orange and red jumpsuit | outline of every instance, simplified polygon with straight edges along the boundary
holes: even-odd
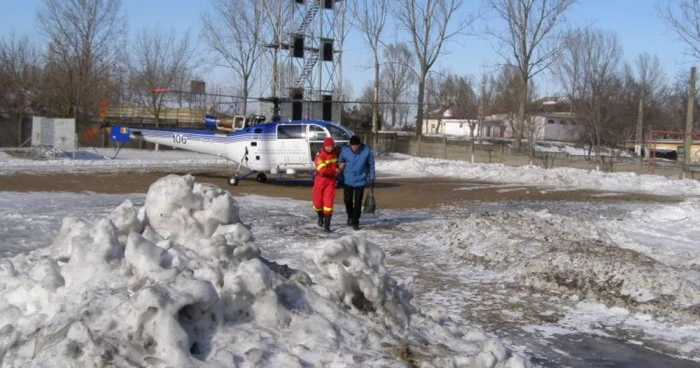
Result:
[[[315,169],[314,182],[312,193],[312,202],[314,210],[318,212],[322,210],[323,216],[332,215],[333,209],[333,204],[336,190],[335,186],[337,174],[338,162],[337,163],[339,153],[338,149],[334,147],[331,153],[326,152],[325,145],[334,145],[332,141],[329,142],[324,142],[324,147],[322,147],[316,155],[314,162]]]

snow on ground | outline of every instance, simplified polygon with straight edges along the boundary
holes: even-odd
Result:
[[[376,168],[379,176],[424,177],[450,177],[476,181],[525,184],[558,188],[576,188],[613,191],[642,192],[664,195],[679,195],[700,196],[700,181],[689,179],[672,179],[659,175],[644,174],[640,175],[629,172],[606,173],[598,171],[569,168],[558,168],[546,169],[536,166],[526,166],[516,167],[499,164],[472,164],[467,161],[421,158],[395,153],[378,155]],[[217,157],[179,150],[169,150],[153,151],[130,149],[122,149],[115,159],[107,159],[102,156],[114,157],[114,150],[110,148],[102,148],[98,150],[100,155],[86,148],[79,151],[76,159],[65,157],[43,160],[21,159],[7,155],[0,157],[0,175],[21,172],[25,173],[133,170],[150,170],[174,168],[182,169],[223,168],[233,168],[233,163]]]
[[[700,350],[700,325],[694,310],[697,304],[697,269],[692,262],[682,262],[700,257],[700,248],[691,246],[698,235],[697,225],[700,203],[690,201],[681,205],[685,215],[661,217],[657,214],[675,206],[601,205],[585,208],[572,204],[543,204],[538,208],[526,203],[485,204],[466,208],[446,208],[436,211],[384,211],[376,215],[363,215],[364,230],[354,232],[343,225],[342,215],[333,225],[335,234],[325,235],[319,231],[305,201],[246,196],[235,198],[241,222],[249,226],[255,241],[245,244],[259,249],[263,260],[284,265],[317,281],[327,273],[319,265],[319,254],[324,247],[348,252],[337,241],[354,234],[358,240],[378,245],[384,253],[384,281],[392,279],[415,296],[410,303],[438,317],[447,316],[464,331],[476,327],[497,335],[506,347],[527,356],[542,357],[565,366],[591,352],[567,350],[558,345],[564,336],[585,333],[617,339],[678,356],[697,357]],[[130,226],[128,219],[143,218],[145,200],[143,194],[121,195],[62,193],[2,193],[3,203],[25,203],[0,216],[1,231],[10,239],[27,238],[26,247],[11,253],[14,272],[42,281],[43,286],[51,281],[35,265],[51,263],[65,279],[70,279],[70,259],[53,264],[49,259],[65,259],[67,238],[86,248],[80,239],[109,239],[95,228],[56,217],[52,224],[46,217],[68,213],[97,225],[102,217],[113,218],[118,229]],[[26,280],[13,284],[34,297],[26,308],[48,314],[43,299],[52,305],[67,293],[85,295],[86,301],[58,308],[66,313],[110,307],[91,298],[103,286],[112,293],[137,291],[145,274],[152,278],[153,270],[140,271],[125,252],[121,267],[114,267],[109,286],[87,284],[62,291],[58,287],[53,295]],[[196,252],[160,242],[148,250],[162,255],[160,265],[185,262],[194,275],[207,274],[210,280],[226,280],[226,266],[218,275],[215,264],[201,267],[202,258],[222,255],[211,248],[211,243],[198,238]],[[668,261],[655,261],[628,249],[662,249],[664,228],[672,226],[677,247],[675,257],[667,257]],[[174,238],[195,228],[171,223],[166,228]],[[374,275],[363,263],[347,258],[346,267]],[[20,319],[22,325],[56,320],[61,325],[67,317],[61,314],[49,319],[46,315],[33,322]],[[637,224],[654,221],[655,226],[646,232],[655,236],[636,234]],[[171,221],[200,224],[175,209]],[[169,189],[176,202],[189,202],[189,198]],[[415,336],[403,333],[402,337],[411,349],[423,348],[411,345]],[[138,262],[162,271],[141,255]],[[288,343],[282,335],[263,335],[267,338],[281,339],[280,345]],[[119,200],[134,202],[134,211],[129,203],[117,209]],[[168,255],[176,251],[180,259],[169,261]],[[94,323],[102,325],[107,317],[95,318]],[[634,354],[648,363],[643,351]],[[229,329],[217,328],[217,333],[232,333]],[[117,231],[118,243],[126,237]],[[382,348],[359,345],[371,351]],[[344,294],[335,292],[339,304]],[[194,211],[197,221],[205,218]],[[16,227],[17,222],[26,223],[24,228]],[[622,344],[608,341],[607,347]],[[6,300],[3,286],[0,300]],[[392,350],[396,340],[386,345]],[[117,315],[126,320],[134,316]],[[43,200],[52,205],[39,206]],[[124,336],[111,336],[116,341]]]
[[[559,153],[563,153],[574,156],[585,156],[589,155],[589,144],[580,144],[562,141],[537,141],[534,149],[538,152]],[[601,154],[611,156],[632,157],[631,153],[625,150],[617,149],[606,147],[600,147]],[[447,138],[448,140],[459,141],[471,141],[471,135],[449,135],[445,136],[441,134],[424,134],[423,137],[442,138]],[[477,143],[483,145],[492,145],[494,141],[486,139],[480,141],[477,137]],[[512,147],[512,143],[507,140],[502,142]],[[407,133],[402,132],[398,132],[398,134],[403,135]],[[527,141],[522,142],[527,145]]]
[[[386,254],[378,245],[360,237],[347,236],[318,243],[306,249],[315,272],[299,271],[261,256],[262,243],[256,243],[253,231],[239,220],[242,209],[229,193],[211,185],[195,183],[192,176],[169,175],[153,183],[141,207],[127,199],[107,216],[88,219],[64,217],[60,231],[49,246],[0,261],[0,358],[4,365],[48,364],[63,366],[87,365],[212,366],[347,366],[368,367],[403,366],[410,361],[426,366],[526,367],[527,360],[481,330],[458,324],[440,310],[426,310],[412,303],[412,291],[392,277],[384,265]]]
[[[624,348],[640,347],[629,354],[639,365],[624,361],[620,366],[685,366],[682,361],[669,361],[652,351],[700,361],[700,242],[700,199],[690,197],[679,205],[540,203],[515,202],[448,207],[435,211],[380,211],[361,220],[366,228],[356,233],[341,225],[343,216],[335,220],[333,235],[319,234],[307,202],[251,196],[229,199],[212,186],[170,184],[145,194],[119,195],[60,193],[0,193],[0,205],[8,209],[0,214],[0,305],[0,356],[11,365],[28,360],[40,345],[39,360],[56,355],[68,360],[86,357],[151,364],[216,362],[242,366],[254,363],[290,366],[306,364],[348,366],[389,365],[407,355],[443,367],[446,359],[506,358],[521,355],[556,366],[596,366],[601,356],[582,347],[581,332],[602,338],[607,360],[622,359]],[[436,175],[514,184],[545,184],[551,188],[572,187],[698,196],[698,182],[649,175],[607,174],[571,169],[545,169],[415,158],[390,154],[377,159],[379,175],[414,176]],[[142,167],[171,158],[136,151],[118,168]],[[41,172],[46,166],[26,166],[22,170]],[[202,157],[201,166],[218,161]],[[565,344],[569,335],[578,342]]]
[[[501,317],[505,320],[530,321],[534,324],[556,319],[556,324],[547,323],[539,327],[575,327],[581,331],[592,332],[605,326],[600,332],[623,340],[635,335],[649,345],[661,344],[697,356],[700,352],[700,320],[696,309],[700,306],[700,273],[697,266],[700,249],[698,228],[700,201],[685,202],[679,207],[667,206],[655,208],[648,213],[641,208],[624,215],[603,216],[592,218],[558,214],[555,209],[524,209],[516,211],[492,211],[470,214],[466,217],[416,224],[411,229],[417,236],[416,242],[432,245],[453,258],[460,268],[468,268],[465,281],[507,286],[514,291],[525,289],[531,292],[520,295],[514,292],[508,293],[507,313]],[[671,216],[654,216],[673,209]],[[673,239],[669,241],[668,230],[673,231]],[[533,299],[532,293],[541,294]],[[476,279],[471,273],[481,275]]]
[[[458,178],[467,180],[525,184],[555,188],[605,190],[611,191],[642,192],[663,195],[683,195],[700,196],[700,181],[689,179],[670,179],[661,175],[640,175],[630,172],[605,173],[601,171],[587,170],[571,168],[558,168],[546,169],[536,166],[524,166],[516,167],[499,164],[472,164],[466,161],[411,157],[403,160],[377,160],[377,169],[381,174],[405,177],[445,177]]]
[[[589,146],[577,145],[565,142],[537,142],[535,150],[540,152],[561,153],[565,153],[574,156],[584,156],[589,154]],[[601,155],[612,156],[633,157],[630,153],[624,150],[617,149],[613,149],[606,147],[600,147]]]
[[[20,172],[31,173],[43,173],[130,170],[150,170],[176,168],[218,167],[231,167],[231,162],[222,158],[198,153],[179,150],[162,150],[156,151],[132,149],[122,149],[118,151],[113,148],[82,148],[76,152],[73,159],[73,152],[66,154],[60,154],[55,157],[50,151],[38,156],[27,156],[31,149],[23,149],[18,153],[0,152],[0,175]],[[36,154],[43,153],[36,150]]]

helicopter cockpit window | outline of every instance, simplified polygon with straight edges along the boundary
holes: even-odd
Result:
[[[309,125],[309,141],[323,141],[328,135],[328,134],[324,128],[320,126],[316,125]]]
[[[305,130],[303,125],[288,125],[277,125],[277,139],[303,139],[304,137]]]
[[[350,135],[345,131],[337,127],[332,125],[328,125],[327,127],[330,133],[331,133],[331,137],[336,141],[349,141],[350,137]]]

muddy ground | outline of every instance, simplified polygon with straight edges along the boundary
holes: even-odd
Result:
[[[588,190],[567,190],[519,185],[504,185],[496,183],[478,182],[440,178],[428,178],[410,179],[390,177],[386,178],[378,177],[375,192],[378,207],[389,209],[432,208],[444,205],[457,205],[475,203],[510,201],[560,201],[592,203],[597,202],[673,202],[682,201],[681,197],[658,196],[641,193],[616,193]],[[17,174],[0,176],[0,191],[57,191],[111,193],[145,193],[153,182],[169,173],[159,172],[120,172],[109,173]],[[241,180],[237,187],[227,185],[228,171],[207,171],[191,172],[199,182],[211,183],[230,191],[233,196],[251,194],[307,200],[311,199],[312,182],[307,179],[290,179],[278,181],[272,176],[264,183],[257,182],[253,176]],[[336,203],[342,203],[342,189],[336,193]],[[173,171],[174,175],[189,173]]]

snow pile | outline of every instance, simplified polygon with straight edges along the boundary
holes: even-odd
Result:
[[[693,270],[697,270],[700,265],[700,225],[700,199],[691,199],[679,204],[654,206],[648,206],[634,211],[624,218],[612,223],[603,222],[599,224],[616,244],[622,247],[633,250],[667,265]],[[700,284],[700,273],[696,273],[695,278]]]
[[[596,224],[577,218],[554,214],[547,210],[525,210],[514,212],[489,212],[473,214],[464,220],[448,220],[429,225],[433,230],[432,239],[420,238],[426,243],[440,244],[458,258],[468,262],[472,266],[499,273],[503,281],[513,282],[545,292],[557,290],[575,294],[582,298],[605,304],[608,308],[619,307],[633,311],[671,320],[678,324],[699,322],[697,311],[700,306],[700,286],[689,275],[698,275],[697,269],[673,267],[660,262],[627,246],[618,246],[605,231],[599,231]]]
[[[286,367],[317,366],[404,366],[411,363],[422,367],[468,366],[473,367],[529,367],[527,361],[484,333],[455,323],[441,309],[425,313],[410,304],[411,291],[396,282],[383,267],[384,252],[376,245],[351,236],[329,241],[311,252],[319,275],[310,275],[264,259],[250,229],[240,222],[237,202],[226,192],[214,186],[194,182],[194,177],[169,175],[151,185],[142,209],[126,200],[106,218],[87,220],[65,217],[60,233],[49,247],[0,262],[0,363],[6,366],[36,365],[84,366],[263,366]]]
[[[501,164],[471,164],[466,161],[448,160],[428,158],[412,158],[401,161],[377,160],[375,169],[385,175],[395,175],[405,177],[450,177],[463,179],[509,183],[531,184],[561,188],[582,188],[598,190],[608,190],[638,192],[667,195],[700,195],[700,181],[689,179],[669,179],[660,175],[639,175],[629,172],[607,173],[600,171],[576,169],[572,168],[558,168],[546,169],[536,166],[526,166],[512,167]]]

